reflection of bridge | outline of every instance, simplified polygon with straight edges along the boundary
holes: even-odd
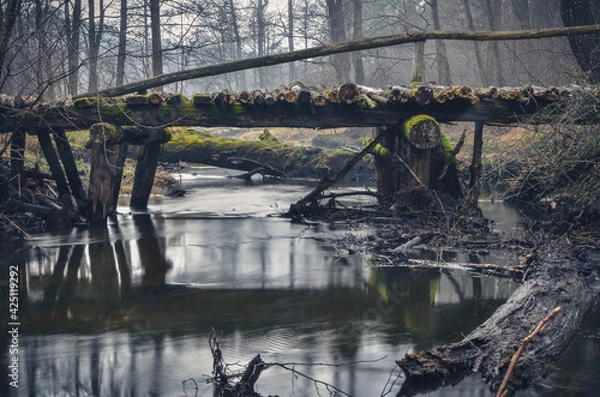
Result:
[[[161,145],[170,138],[164,126],[311,127],[345,127],[354,126],[389,127],[382,144],[393,152],[397,150],[396,140],[402,137],[402,122],[418,114],[428,114],[440,122],[467,121],[476,122],[473,167],[474,173],[480,169],[483,124],[507,124],[523,121],[524,116],[536,114],[551,105],[553,112],[537,118],[535,122],[549,122],[559,115],[561,101],[575,94],[574,89],[533,87],[476,89],[466,86],[443,87],[428,85],[420,85],[413,88],[398,87],[382,90],[347,84],[335,89],[312,89],[297,84],[270,92],[259,91],[223,92],[214,95],[198,94],[189,99],[181,95],[134,95],[118,100],[99,98],[79,98],[72,103],[54,104],[39,104],[27,109],[27,100],[22,98],[4,99],[0,111],[3,121],[0,132],[13,132],[11,152],[13,176],[21,174],[25,132],[36,134],[49,164],[66,212],[74,213],[71,197],[75,198],[91,222],[104,224],[108,213],[114,208],[120,185],[126,144],[141,145],[131,202],[134,207],[146,207]],[[89,192],[84,191],[68,142],[65,130],[90,128],[92,167]],[[53,135],[58,151],[57,155],[50,140]],[[391,167],[380,162],[377,167]],[[473,174],[472,180],[478,180],[478,174]],[[391,174],[383,170],[380,175]]]
[[[440,340],[460,338],[459,332],[474,328],[511,294],[510,283],[487,278],[464,277],[463,272],[417,271],[397,268],[373,269],[370,277],[365,277],[359,257],[341,257],[331,248],[309,238],[292,237],[289,223],[257,218],[237,220],[211,219],[200,225],[204,232],[196,232],[199,222],[183,222],[173,219],[153,221],[148,213],[112,219],[108,228],[88,229],[37,241],[30,257],[21,253],[13,263],[22,269],[21,307],[23,388],[33,395],[48,394],[49,385],[72,391],[87,387],[97,395],[137,395],[144,386],[155,390],[170,390],[173,382],[180,388],[181,380],[207,373],[212,361],[205,339],[211,327],[225,332],[226,359],[233,360],[260,352],[273,360],[281,359],[284,350],[296,351],[304,362],[323,362],[323,356],[310,356],[315,351],[323,351],[344,362],[375,358],[396,352],[397,348],[421,350]],[[216,278],[217,287],[211,287],[208,277],[219,269],[224,275],[236,270],[237,282],[227,287],[225,278]],[[380,345],[397,347],[395,351],[375,352]],[[253,268],[259,271],[258,282],[250,283]],[[307,267],[305,260],[320,265]],[[224,242],[221,233],[227,233],[229,238]],[[379,373],[387,376],[389,366]],[[345,373],[348,369],[339,368],[335,372]],[[264,340],[264,345],[258,345],[255,339]],[[186,370],[197,371],[185,377]],[[457,317],[463,322],[458,328]]]

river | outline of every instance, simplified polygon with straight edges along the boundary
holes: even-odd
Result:
[[[232,371],[238,371],[257,354],[269,363],[286,363],[286,368],[274,365],[263,372],[255,387],[262,395],[301,396],[331,395],[326,383],[352,396],[397,395],[402,381],[394,362],[404,355],[460,339],[488,317],[518,286],[509,280],[469,274],[458,270],[415,270],[373,267],[365,254],[341,254],[327,237],[371,233],[366,229],[299,225],[271,215],[281,212],[311,189],[306,183],[258,182],[249,183],[227,178],[221,169],[203,168],[180,177],[187,192],[184,198],[153,197],[147,213],[132,213],[123,205],[105,229],[80,228],[41,234],[22,242],[3,243],[0,253],[2,267],[19,266],[20,290],[18,353],[18,390],[3,380],[0,394],[23,396],[214,396],[214,386],[206,382],[213,363],[208,341],[211,328],[222,334],[220,348]],[[555,377],[518,395],[522,396],[596,396],[599,388],[600,355],[597,318],[591,318],[564,358]],[[490,390],[476,374],[457,384],[424,395],[429,396],[492,396]],[[510,209],[499,203],[485,207],[486,214],[500,218],[497,226],[504,233],[514,233],[515,219]],[[483,255],[486,263],[509,260],[515,255],[509,251]],[[10,357],[4,348],[5,364]]]

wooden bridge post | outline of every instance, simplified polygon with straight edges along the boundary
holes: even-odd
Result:
[[[397,135],[398,142],[396,154],[396,159],[402,163],[397,174],[396,186],[398,193],[403,195],[402,199],[407,205],[414,206],[421,206],[421,195],[417,195],[413,200],[412,196],[415,189],[427,190],[432,188],[430,181],[432,162],[432,150],[441,144],[441,132],[439,124],[433,117],[426,115],[416,115],[406,120],[399,129]]]
[[[383,126],[376,129],[375,136],[382,135],[380,146],[374,151],[375,173],[378,194],[387,202],[392,202],[396,190],[395,182],[396,178],[396,172],[393,161],[393,155],[396,149],[396,138],[395,131],[397,127],[389,127]]]
[[[477,208],[478,204],[478,200],[480,192],[480,188],[482,165],[481,161],[482,157],[483,139],[483,132],[484,122],[479,121],[475,123],[474,138],[474,144],[472,162],[469,168],[470,172],[470,178],[466,200],[467,205],[472,208]]]
[[[153,142],[139,147],[133,187],[130,202],[130,207],[137,209],[146,209],[153,185],[155,175],[162,144],[161,142]]]
[[[76,213],[73,205],[72,196],[64,173],[57,154],[51,141],[50,134],[48,129],[39,129],[36,132],[41,148],[49,166],[57,187],[60,201],[63,205],[63,215],[60,220],[66,228],[72,226],[71,222],[76,219]]]
[[[71,191],[76,200],[79,207],[79,211],[82,215],[86,215],[87,211],[88,201],[87,195],[80,178],[71,147],[64,129],[60,128],[54,130],[54,139],[58,153],[62,161],[69,184],[71,188]]]
[[[12,134],[11,145],[11,171],[10,175],[12,182],[14,186],[19,187],[21,180],[21,176],[24,169],[24,161],[25,145],[26,135],[25,131],[20,129],[16,129]]]
[[[90,223],[97,225],[105,225],[108,216],[110,212],[115,210],[119,192],[126,151],[126,144],[121,141],[121,132],[119,127],[106,123],[96,123],[90,129],[91,168],[90,173],[89,195],[90,205],[88,219]]]

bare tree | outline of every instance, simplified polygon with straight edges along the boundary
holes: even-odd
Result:
[[[64,4],[65,6],[65,30],[67,46],[67,76],[68,93],[72,95],[78,95],[79,77],[79,62],[80,38],[82,11],[82,5],[81,0],[73,0],[72,14],[69,6],[71,2],[67,0]]]
[[[590,83],[596,84],[600,83],[600,34],[591,35],[575,36],[569,36],[569,42],[574,55],[579,65],[585,74]],[[600,13],[600,6],[597,1],[587,0],[561,0],[560,7],[561,15],[565,26],[573,26],[597,23],[597,18]]]
[[[451,80],[450,65],[448,59],[446,44],[444,40],[436,40],[436,57],[438,73],[438,83],[444,85],[451,85]],[[441,30],[441,26],[439,14],[438,0],[430,0],[429,4],[431,8],[433,25],[434,30]]]
[[[289,52],[293,52],[295,47],[294,44],[294,19],[293,0],[288,0],[288,48]],[[288,68],[289,78],[290,82],[296,80],[295,73],[295,63],[290,61]]]
[[[88,92],[95,92],[99,89],[98,72],[98,64],[101,41],[104,33],[104,19],[105,15],[104,0],[98,0],[98,8],[99,12],[98,21],[95,20],[96,4],[94,0],[88,0],[89,32],[88,31],[89,47],[89,71]]]
[[[161,37],[160,5],[160,0],[150,0],[150,11],[151,29],[152,51],[152,70],[154,78],[163,74],[162,44]],[[154,88],[161,93],[162,91],[162,86],[158,86]]]
[[[353,8],[353,33],[352,37],[354,41],[362,38],[363,10],[363,0],[352,0]],[[352,61],[354,69],[354,73],[355,77],[354,79],[355,83],[361,84],[365,84],[365,73],[363,61],[362,56],[360,52],[356,52],[352,54]]]
[[[119,31],[119,39],[117,61],[117,68],[116,85],[118,86],[123,84],[125,80],[125,66],[127,47],[127,39],[128,17],[128,9],[127,0],[120,0],[120,15],[119,22],[120,20]]]

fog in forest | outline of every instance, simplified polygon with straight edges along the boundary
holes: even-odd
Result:
[[[0,58],[2,70],[1,91],[9,95],[30,95],[49,100],[133,82],[162,74],[231,61],[288,52],[336,42],[432,30],[461,31],[538,29],[564,26],[560,11],[562,2],[558,0],[501,1],[481,0],[234,0],[180,2],[169,0],[73,0],[65,1],[33,0],[22,2],[10,0],[2,3],[3,50]],[[425,43],[423,81],[444,85],[465,84],[476,86],[532,84],[550,86],[578,82],[584,78],[566,37],[536,40],[483,42],[430,40]],[[168,92],[211,92],[225,89],[236,90],[270,89],[296,81],[312,86],[333,85],[350,82],[376,87],[411,84],[414,44],[408,44],[341,54],[176,83],[163,87]],[[17,9],[16,19],[9,16],[12,9]]]

